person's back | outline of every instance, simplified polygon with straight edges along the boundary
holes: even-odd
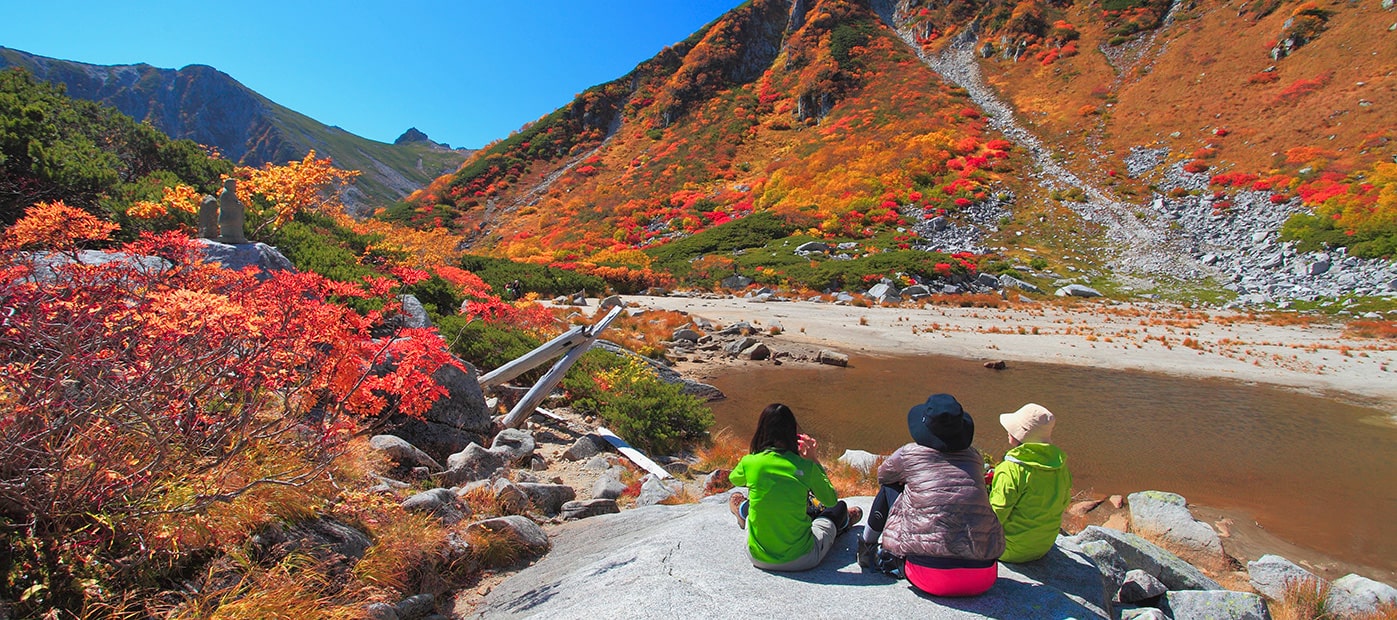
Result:
[[[999,557],[1005,546],[999,523],[986,500],[982,473],[983,461],[979,452],[972,447],[952,452],[942,452],[912,442],[899,448],[879,468],[879,484],[902,484],[902,498],[893,504],[883,532],[882,547],[899,557],[924,556],[991,562]]]
[[[735,485],[748,487],[750,510],[747,520],[749,551],[753,559],[768,564],[780,564],[792,561],[804,555],[815,543],[810,527],[811,519],[807,514],[807,496],[814,489],[820,502],[834,506],[837,498],[821,467],[795,453],[773,449],[744,456],[729,477]]]
[[[1062,515],[1070,501],[1071,475],[1067,467],[1065,452],[1050,442],[1054,418],[1046,408],[1031,403],[1015,412],[1001,416],[1001,422],[1008,430],[1013,447],[1007,452],[1004,461],[995,467],[989,497],[991,505],[1003,526],[1007,547],[1000,559],[1006,562],[1025,562],[1039,559],[1053,547],[1060,528]]]

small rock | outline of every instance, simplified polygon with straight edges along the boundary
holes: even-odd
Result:
[[[1103,502],[1097,498],[1096,500],[1087,500],[1076,502],[1070,505],[1067,511],[1068,514],[1079,517],[1084,516],[1093,510]]]
[[[493,532],[506,531],[513,533],[520,542],[524,544],[525,548],[533,554],[540,555],[550,549],[550,543],[546,534],[536,523],[526,517],[518,515],[513,515],[489,519],[473,523],[466,527],[466,533],[471,533],[485,530]]]
[[[716,469],[705,476],[703,480],[703,494],[706,496],[725,491],[732,488],[730,477],[731,470],[725,469]]]
[[[996,361],[988,361],[983,364],[984,367],[988,369],[1001,370],[1005,369],[1007,367],[1007,363],[1001,359]]]
[[[546,515],[551,516],[558,514],[563,504],[576,498],[576,491],[570,486],[558,484],[520,483],[516,485],[525,492],[535,507]]]
[[[636,500],[636,507],[658,504],[677,494],[683,485],[675,481],[665,481],[653,475],[647,475],[642,482],[640,493]]]
[[[435,610],[435,598],[433,594],[425,593],[405,598],[396,605],[396,612],[400,620],[420,620]]]
[[[838,366],[839,367],[847,367],[849,359],[848,355],[843,353],[827,350],[822,350],[817,354],[816,361],[822,364]]]
[[[1114,508],[1119,509],[1124,506],[1125,499],[1122,495],[1116,494],[1108,497],[1108,501]]]
[[[589,434],[578,438],[563,454],[563,458],[571,461],[575,461],[591,457],[606,449],[609,445],[604,439],[597,435],[593,434]]]
[[[403,501],[401,506],[404,510],[412,512],[424,512],[436,517],[444,523],[453,524],[464,518],[466,514],[462,509],[457,497],[451,490],[443,488],[438,488],[419,493]]]
[[[370,438],[369,448],[382,452],[391,459],[401,464],[423,466],[431,468],[438,471],[442,469],[441,465],[424,452],[405,440],[394,435],[376,435]]]
[[[467,481],[484,479],[490,477],[506,466],[506,460],[498,453],[491,451],[473,442],[460,452],[450,455],[447,460],[447,470],[444,475],[448,484],[456,485]]]
[[[862,450],[857,450],[847,449],[837,460],[863,473],[867,473],[877,466],[879,455]]]
[[[1190,561],[1218,571],[1227,564],[1220,538],[1215,530],[1207,524],[1194,519],[1183,497],[1176,494],[1156,491],[1144,491],[1130,494],[1129,505],[1132,530],[1139,535],[1157,540],[1166,547],[1170,547]]]
[[[366,620],[400,620],[395,606],[385,603],[370,603],[365,609],[365,616]]]
[[[1161,610],[1153,607],[1124,607],[1119,610],[1119,616],[1120,620],[1170,620],[1166,614]]]
[[[536,447],[535,440],[530,432],[511,428],[500,431],[494,438],[489,451],[497,454],[511,463],[520,463],[528,461],[533,454]]]
[[[682,341],[697,342],[703,335],[694,329],[685,328],[681,328],[676,330],[672,333],[671,340],[678,341]]]
[[[615,499],[620,497],[625,491],[627,486],[616,478],[609,476],[602,476],[595,482],[591,493],[593,498],[608,499]]]
[[[663,464],[663,468],[672,475],[677,477],[686,476],[690,473],[690,468],[688,464],[678,460]]]
[[[1116,598],[1116,602],[1127,603],[1140,603],[1150,601],[1167,592],[1168,588],[1156,578],[1143,570],[1135,569],[1127,572]]]
[[[616,295],[611,295],[599,301],[598,306],[599,310],[606,310],[612,307],[623,306],[625,305],[620,296]]]
[[[504,478],[495,481],[493,485],[494,496],[496,505],[504,512],[511,514],[522,514],[528,510],[530,502],[530,496],[514,482]]]
[[[770,357],[771,351],[765,344],[758,343],[742,351],[739,356],[745,359],[756,361],[764,360]]]
[[[598,498],[584,501],[569,501],[561,506],[561,517],[566,520],[573,520],[608,514],[619,513],[619,508],[615,500]]]

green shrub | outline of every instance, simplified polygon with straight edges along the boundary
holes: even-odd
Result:
[[[682,392],[682,385],[664,382],[644,361],[594,349],[585,355],[564,379],[563,386],[573,398],[572,403],[578,411],[599,415],[610,429],[637,448],[652,454],[672,454],[706,437],[708,428],[714,423],[712,413],[700,399]]]
[[[600,278],[564,269],[529,263],[521,263],[501,258],[467,255],[460,260],[458,266],[472,272],[492,287],[496,294],[503,294],[508,283],[517,279],[522,283],[524,292],[535,292],[544,297],[569,294],[584,290],[597,294],[608,289],[606,282]]]
[[[1029,261],[1029,266],[1036,270],[1041,271],[1048,267],[1048,261],[1042,257],[1035,257]]]
[[[539,339],[521,330],[489,324],[479,320],[468,321],[464,316],[452,314],[434,319],[439,332],[450,347],[453,354],[475,366],[480,373],[484,374],[526,354],[542,344]],[[517,382],[531,383],[541,377],[548,370],[549,364],[525,373]]]

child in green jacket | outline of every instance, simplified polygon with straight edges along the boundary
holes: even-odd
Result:
[[[1008,433],[1011,446],[1004,459],[994,470],[989,494],[990,504],[1004,528],[1006,549],[999,561],[1017,563],[1035,560],[1044,556],[1054,544],[1060,528],[1062,515],[1070,500],[1071,476],[1066,465],[1066,454],[1050,442],[1055,420],[1053,414],[1041,405],[1030,403],[1011,413],[1001,414],[1000,421]]]

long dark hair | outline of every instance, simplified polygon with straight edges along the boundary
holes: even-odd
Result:
[[[750,453],[755,454],[771,448],[795,452],[799,444],[797,436],[798,429],[796,420],[792,411],[788,406],[778,403],[774,403],[767,406],[760,415],[750,446]]]

